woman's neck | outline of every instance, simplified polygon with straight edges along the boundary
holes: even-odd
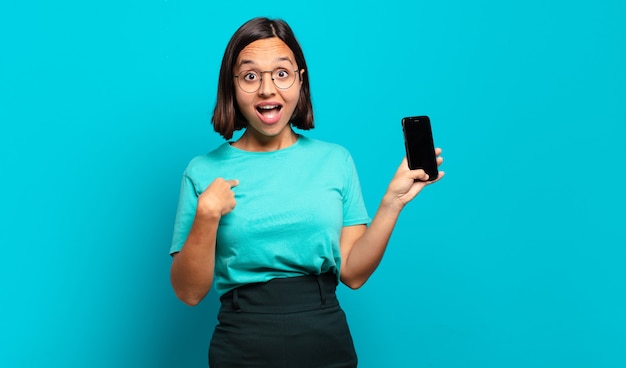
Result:
[[[258,134],[254,134],[250,129],[246,129],[243,135],[236,141],[232,143],[232,146],[242,150],[256,152],[265,152],[274,151],[286,148],[296,143],[298,139],[298,135],[290,128],[286,129],[279,135],[270,137]]]

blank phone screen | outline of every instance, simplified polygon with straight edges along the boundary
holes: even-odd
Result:
[[[402,122],[404,133],[407,157],[410,169],[424,169],[429,176],[429,180],[437,179],[438,173],[430,120],[427,116],[421,116],[415,117],[404,118]]]

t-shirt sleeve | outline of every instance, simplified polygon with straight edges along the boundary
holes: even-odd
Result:
[[[343,195],[343,226],[349,226],[363,224],[369,224],[371,220],[367,212],[363,197],[359,179],[355,164],[350,154],[347,154],[345,171],[346,175],[346,184]]]
[[[198,198],[198,193],[192,180],[188,175],[183,175],[180,191],[178,206],[176,214],[172,242],[170,250],[170,254],[178,252],[181,250],[186,240],[194,220],[195,216]]]

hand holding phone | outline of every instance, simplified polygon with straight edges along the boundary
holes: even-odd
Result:
[[[402,124],[408,165],[411,170],[419,169],[423,169],[429,177],[428,181],[432,181],[438,179],[438,168],[430,120],[428,116],[415,116],[413,117],[406,117],[402,119]]]

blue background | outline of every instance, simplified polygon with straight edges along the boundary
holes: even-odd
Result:
[[[626,367],[626,197],[623,185],[626,173],[626,1],[410,1],[283,3],[242,1],[230,4],[205,1],[66,1],[3,3],[0,7],[1,244],[3,252],[0,333],[0,367],[202,367],[219,303],[213,291],[199,307],[189,308],[176,299],[169,284],[169,247],[180,178],[187,161],[223,142],[210,125],[220,61],[228,39],[240,24],[257,15],[280,17],[290,22],[302,45],[309,64],[317,127],[307,135],[345,145],[354,155],[371,215],[404,153],[400,124],[403,115],[430,114],[437,145],[444,148],[446,179],[430,187],[404,210],[380,268],[361,290],[338,289],[363,367]]]

